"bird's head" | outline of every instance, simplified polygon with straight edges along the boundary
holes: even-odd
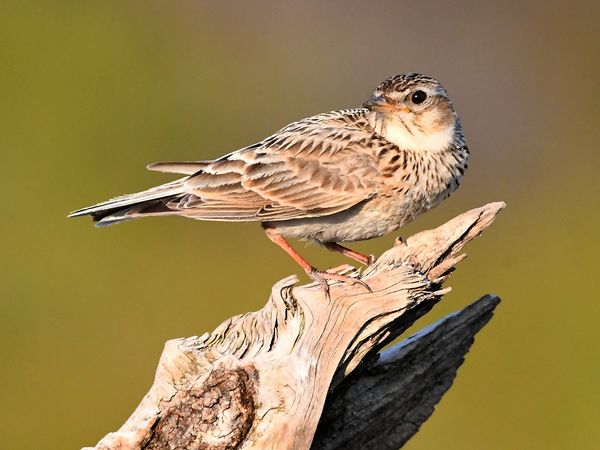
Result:
[[[446,148],[452,143],[456,132],[460,132],[458,118],[447,92],[437,80],[418,73],[408,73],[389,78],[380,84],[374,92],[373,97],[362,105],[368,109],[378,132],[388,139],[401,147],[412,150],[442,150]]]

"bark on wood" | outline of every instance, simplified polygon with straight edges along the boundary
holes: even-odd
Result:
[[[405,242],[399,241],[361,275],[353,268],[351,273],[367,283],[374,292],[367,292],[361,285],[331,284],[329,300],[319,285],[295,286],[297,277],[289,277],[274,285],[268,302],[261,310],[228,319],[214,331],[200,336],[168,341],[160,359],[153,385],[132,415],[118,431],[107,435],[97,444],[96,449],[273,449],[398,448],[414,434],[450,385],[476,333],[489,319],[498,299],[486,297],[457,314],[449,317],[378,356],[382,347],[396,338],[436,304],[449,289],[441,286],[463,255],[459,254],[462,247],[489,226],[504,204],[492,203],[463,214],[436,229],[418,233]]]

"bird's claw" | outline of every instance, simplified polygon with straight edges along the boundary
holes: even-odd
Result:
[[[327,298],[330,299],[328,280],[344,282],[353,285],[358,284],[364,287],[369,293],[373,292],[366,282],[359,279],[338,273],[331,270],[341,269],[345,272],[349,267],[345,266],[341,266],[337,268],[326,271],[322,271],[314,268],[308,273],[309,277],[315,282],[320,284],[325,291]]]

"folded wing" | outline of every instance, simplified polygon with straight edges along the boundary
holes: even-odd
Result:
[[[284,220],[329,215],[349,208],[375,195],[378,189],[376,172],[377,166],[375,159],[366,147],[369,142],[369,134],[364,130],[343,126],[334,120],[323,120],[315,122],[301,122],[288,126],[278,133],[255,145],[230,154],[210,164],[186,180],[183,189],[187,195],[166,204],[187,216],[209,220]]]
[[[138,193],[124,196],[77,211],[72,215],[92,215],[101,226],[147,215],[179,215],[203,220],[238,221],[276,221],[329,215],[349,208],[374,196],[378,192],[377,162],[369,148],[372,137],[364,126],[356,126],[357,113],[353,110],[322,114],[292,124],[260,142],[213,161],[156,163],[148,167],[152,170],[188,174],[185,178]]]

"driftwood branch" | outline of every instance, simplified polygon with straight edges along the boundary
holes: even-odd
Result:
[[[455,266],[464,256],[459,253],[463,246],[489,226],[504,204],[492,203],[459,216],[436,229],[418,233],[405,242],[399,241],[361,275],[354,269],[350,272],[367,283],[373,292],[368,292],[360,285],[332,284],[329,300],[318,285],[295,286],[296,277],[284,279],[273,286],[271,296],[263,309],[228,319],[214,331],[201,336],[168,341],[161,357],[153,385],[133,414],[118,431],[107,435],[97,444],[96,449],[309,449],[359,448],[396,449],[408,440],[432,412],[434,406],[449,387],[476,333],[489,319],[499,299],[489,296],[429,327],[379,355],[381,348],[396,338],[436,304],[448,290],[441,286]]]

